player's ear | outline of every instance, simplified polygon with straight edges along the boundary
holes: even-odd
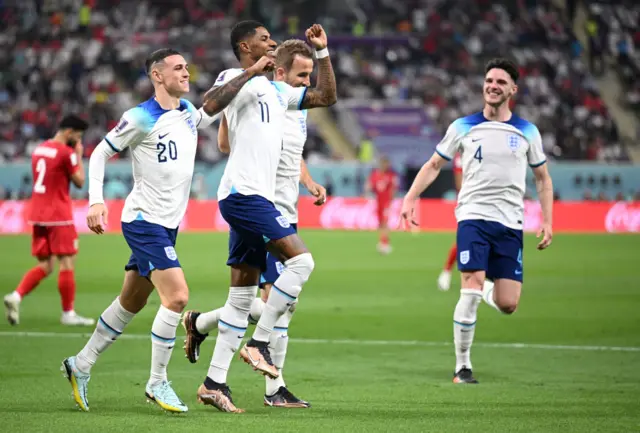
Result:
[[[283,67],[279,67],[275,69],[275,72],[274,77],[276,81],[282,81],[285,77],[286,76],[286,72],[284,68]]]
[[[512,87],[512,94],[515,95],[517,93],[518,89],[518,88],[517,84],[514,83]]]
[[[238,45],[240,53],[247,53],[251,52],[251,50],[249,44],[245,41],[241,41]]]

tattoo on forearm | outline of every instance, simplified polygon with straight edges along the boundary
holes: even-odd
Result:
[[[250,78],[248,72],[243,72],[243,73],[222,86],[213,87],[204,94],[203,108],[206,114],[212,116],[223,110],[233,99]]]
[[[327,107],[334,104],[337,100],[337,88],[335,76],[330,57],[325,57],[318,60],[319,69],[317,86],[314,88],[307,91],[304,99],[301,105],[301,108]]]

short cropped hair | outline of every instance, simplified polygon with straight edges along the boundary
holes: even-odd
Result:
[[[487,63],[485,67],[485,74],[489,72],[490,70],[495,68],[505,70],[503,71],[507,72],[514,82],[518,82],[517,81],[519,77],[519,72],[516,64],[512,61],[505,58],[494,58]]]
[[[276,67],[282,67],[287,71],[291,69],[295,56],[299,55],[305,58],[313,59],[313,54],[311,49],[308,44],[301,40],[295,39],[291,39],[282,43],[276,50],[276,59],[275,61]]]
[[[155,51],[149,55],[145,61],[145,68],[147,75],[149,75],[154,64],[158,63],[163,62],[165,58],[174,55],[181,55],[181,53],[174,49],[170,48],[164,48]]]
[[[86,131],[88,128],[88,123],[84,120],[78,116],[73,114],[71,114],[64,117],[59,124],[58,128],[59,130],[66,129],[71,129],[77,131]]]
[[[230,42],[234,53],[237,59],[240,60],[240,54],[239,43],[245,40],[249,37],[254,35],[259,27],[266,27],[261,23],[254,20],[247,20],[245,21],[240,21],[232,28],[230,36]]]

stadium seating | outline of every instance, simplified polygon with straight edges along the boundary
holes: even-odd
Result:
[[[0,161],[26,161],[37,142],[50,136],[61,113],[71,110],[85,113],[92,123],[84,139],[86,157],[114,124],[123,110],[151,95],[151,86],[143,71],[143,59],[150,50],[170,44],[186,53],[191,63],[191,100],[197,100],[209,87],[219,71],[237,64],[228,46],[228,30],[238,17],[250,15],[266,22],[279,40],[302,34],[302,25],[313,17],[320,17],[331,37],[333,57],[339,85],[340,103],[332,113],[347,138],[356,146],[369,139],[380,153],[392,154],[397,170],[420,163],[429,155],[448,124],[458,116],[480,109],[483,62],[496,55],[515,57],[521,68],[520,92],[514,109],[539,126],[547,154],[554,160],[622,161],[629,158],[618,142],[617,130],[581,57],[582,49],[570,30],[571,25],[549,0],[523,2],[476,0],[418,2],[358,1],[348,3],[331,1],[321,12],[304,0],[284,9],[281,2],[267,1],[251,6],[232,1],[198,2],[192,0],[132,3],[92,1],[32,2],[0,3],[0,15],[7,27],[0,37],[2,72],[0,76]],[[638,14],[633,2],[616,7],[600,2],[591,4],[591,10],[610,23],[608,39],[639,38],[630,19]],[[330,149],[311,124],[305,156],[313,164],[334,160]],[[225,160],[216,147],[216,128],[200,133],[200,150],[196,158],[207,166]],[[637,58],[620,63],[620,73],[629,85],[629,103],[640,92],[628,69],[638,65]],[[333,182],[348,195],[358,194],[358,176],[348,174]],[[577,192],[570,188],[561,197],[581,197],[587,192],[584,182]],[[16,191],[15,180],[4,189]],[[629,195],[629,185],[620,191]],[[129,178],[117,179],[127,185]]]

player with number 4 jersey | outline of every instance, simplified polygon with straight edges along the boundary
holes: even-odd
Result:
[[[454,337],[456,358],[453,383],[478,383],[472,374],[470,351],[474,335],[478,306],[481,300],[504,314],[512,314],[518,306],[523,280],[523,237],[524,201],[527,165],[533,169],[537,190],[543,213],[543,222],[537,235],[544,237],[538,245],[539,251],[547,248],[552,242],[552,222],[553,188],[542,147],[540,134],[536,126],[511,112],[509,106],[510,98],[517,93],[518,68],[510,60],[493,58],[486,66],[483,93],[485,105],[482,112],[458,119],[451,124],[433,156],[421,169],[403,202],[402,217],[405,222],[415,224],[414,211],[418,197],[434,181],[443,165],[460,151],[463,177],[456,213],[458,224],[457,237],[458,267],[462,274],[461,296],[454,311]],[[485,277],[493,282],[485,282]]]
[[[38,264],[24,275],[17,288],[4,298],[6,317],[11,326],[19,324],[20,318],[19,313],[21,300],[37,287],[39,283],[53,271],[55,257],[59,263],[58,287],[62,302],[61,324],[66,325],[90,326],[95,323],[93,319],[83,317],[76,314],[74,308],[75,293],[74,258],[78,250],[78,238],[74,223],[69,187],[70,182],[80,189],[84,185],[85,177],[82,156],[83,148],[81,142],[81,138],[88,125],[85,121],[74,115],[69,115],[62,120],[55,136],[36,147],[32,154],[32,164],[33,186],[27,212],[29,222],[32,226],[32,255],[37,258]]]
[[[89,194],[90,208],[87,218],[88,227],[97,234],[104,234],[107,211],[103,198],[103,181],[106,162],[112,156],[128,147],[132,158],[134,185],[125,202],[121,218],[122,233],[132,253],[124,268],[125,276],[121,293],[103,313],[91,338],[77,355],[64,359],[62,368],[72,387],[74,399],[82,410],[88,411],[87,390],[91,370],[98,358],[117,338],[132,319],[144,306],[154,288],[158,291],[161,303],[150,332],[152,347],[150,376],[145,388],[145,397],[168,412],[185,412],[189,409],[178,397],[167,378],[167,368],[174,346],[177,328],[190,293],[175,249],[178,227],[186,211],[194,169],[198,134],[196,129],[208,126],[248,80],[231,82],[217,91],[205,95],[204,106],[198,111],[189,101],[180,98],[189,91],[189,78],[188,65],[180,53],[171,49],[160,49],[151,54],[144,64],[156,92],[151,99],[126,112],[116,127],[108,133],[92,154],[89,166]],[[249,78],[263,72],[270,62],[264,61],[245,73]]]

